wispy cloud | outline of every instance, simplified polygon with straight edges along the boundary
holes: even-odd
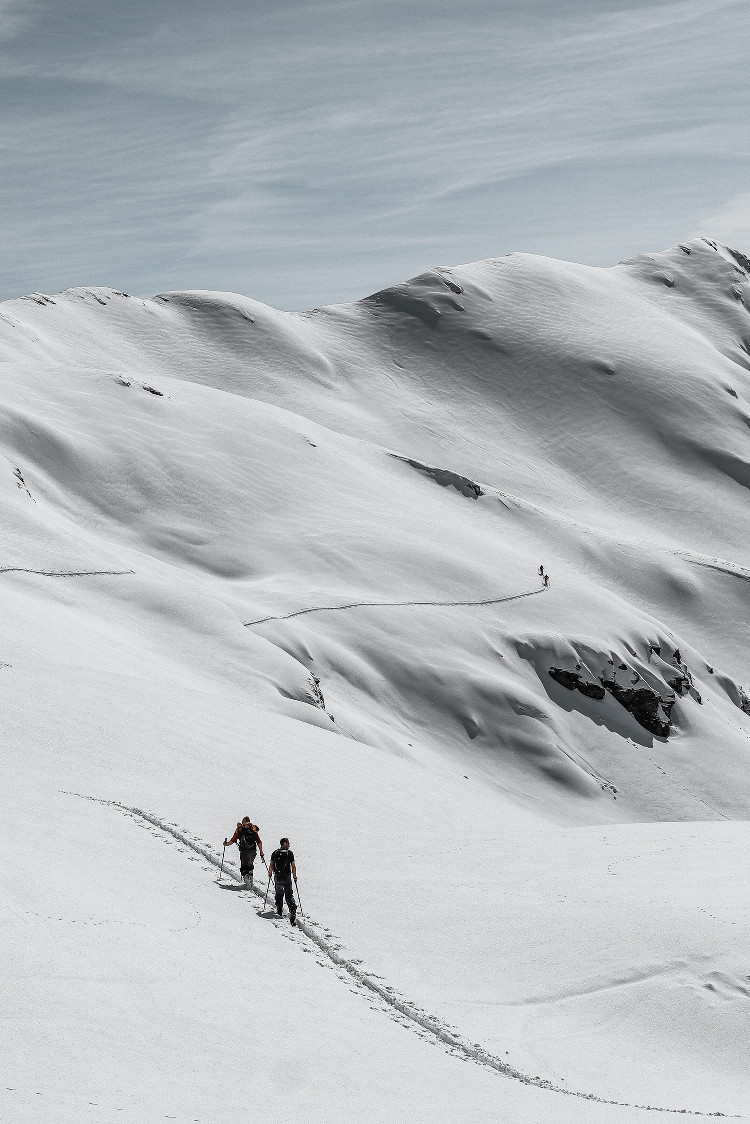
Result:
[[[0,217],[10,232],[2,281],[6,295],[18,288],[103,280],[141,291],[184,285],[237,288],[290,308],[353,297],[428,265],[524,248],[601,263],[683,237],[708,210],[742,187],[748,89],[744,78],[748,13],[744,0],[631,1],[619,11],[607,0],[463,0],[383,0],[379,3],[291,0],[275,5],[252,0],[163,0],[157,5],[139,0],[96,6],[81,0],[58,0],[37,16],[33,34],[18,34],[0,53],[6,110],[0,125],[6,181],[0,196]]]
[[[12,40],[28,27],[33,21],[39,10],[39,6],[36,0],[0,0],[0,41]]]

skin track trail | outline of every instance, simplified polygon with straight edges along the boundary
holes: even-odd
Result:
[[[74,571],[54,571],[40,570],[18,567],[4,567],[0,569],[0,574],[15,572],[35,574],[39,575],[52,577],[57,576],[63,577],[78,576],[117,576],[130,575],[136,572],[132,570],[96,570]]]
[[[515,595],[483,600],[440,601],[369,602],[357,602],[340,605],[311,607],[302,609],[281,616],[269,616],[244,623],[245,628],[275,620],[284,620],[310,613],[326,611],[338,611],[351,609],[359,607],[371,607],[450,606],[475,606],[490,605],[513,601],[545,592],[548,587],[543,587]]]
[[[399,996],[389,987],[362,970],[355,963],[340,954],[329,936],[319,931],[318,925],[298,909],[297,927],[335,966],[344,970],[360,988],[368,990],[419,1028],[431,1034],[454,1053],[497,1072],[504,1076],[527,1085],[597,1103],[664,1113],[723,1118],[747,1119],[739,1116],[730,1117],[722,1112],[711,1113],[621,1102],[557,1086],[551,1082],[525,1074],[480,1046],[472,1044],[435,1017]],[[78,793],[66,792],[67,794],[115,808],[127,816],[147,822],[179,841],[217,868],[222,868],[221,859],[205,844],[188,835],[185,831],[149,812],[114,801],[97,798]],[[242,882],[241,875],[224,861],[223,871],[236,882]],[[265,890],[253,886],[252,893],[265,900]]]

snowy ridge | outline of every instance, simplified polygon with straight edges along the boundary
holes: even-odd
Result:
[[[344,969],[359,986],[369,989],[390,1007],[398,1011],[412,1022],[433,1035],[441,1042],[466,1058],[516,1081],[542,1089],[598,1103],[665,1113],[743,1119],[740,1115],[671,1108],[612,1100],[595,1095],[565,1088],[548,1081],[525,1074],[478,1045],[471,1043],[448,1027],[438,1019],[404,999],[360,969],[355,962],[341,955],[328,937],[321,934],[316,923],[302,914],[299,908],[297,916],[297,927],[338,967]],[[146,821],[184,844],[237,882],[242,882],[240,874],[225,861],[221,860],[207,845],[198,841],[176,826],[145,810],[127,806],[117,801],[100,799],[79,793],[68,793],[77,797],[115,808],[127,815]],[[253,885],[253,894],[265,900],[267,892]]]

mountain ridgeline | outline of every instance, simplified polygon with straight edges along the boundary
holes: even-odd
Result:
[[[101,288],[29,295],[0,305],[0,493],[4,531],[0,571],[30,575],[25,597],[57,621],[43,642],[62,665],[78,657],[67,643],[63,615],[74,607],[87,622],[86,652],[134,676],[174,675],[175,681],[232,683],[263,707],[405,758],[436,751],[457,774],[479,776],[527,810],[562,824],[747,817],[750,809],[750,660],[742,626],[750,607],[750,261],[740,253],[703,238],[603,270],[519,253],[427,273],[351,304],[287,314],[238,295],[198,291],[165,293],[148,300]],[[91,592],[75,576],[110,575]]]

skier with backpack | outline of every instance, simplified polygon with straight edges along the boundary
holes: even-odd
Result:
[[[292,882],[296,882],[296,867],[294,855],[290,849],[289,838],[283,837],[280,841],[280,847],[273,852],[269,866],[269,881],[272,874],[274,878],[276,910],[278,916],[282,916],[284,897],[288,905],[291,925],[296,927],[296,915],[297,905],[294,898]]]
[[[251,823],[250,819],[246,815],[237,827],[231,840],[224,839],[224,848],[237,843],[240,853],[240,861],[241,875],[246,888],[253,889],[253,869],[258,848],[261,856],[264,860],[263,844],[258,833],[258,826]]]

